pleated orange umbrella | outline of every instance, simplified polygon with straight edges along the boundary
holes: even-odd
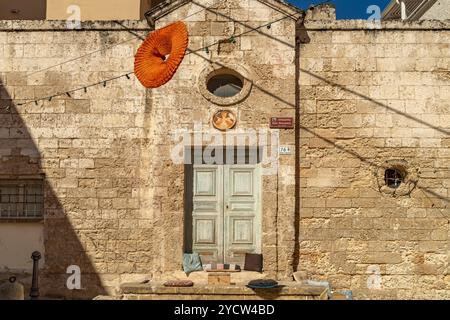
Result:
[[[147,88],[156,88],[161,86],[170,81],[183,60],[188,44],[188,32],[185,23],[178,21],[151,33],[142,44],[138,50],[135,56],[134,72],[139,81]]]

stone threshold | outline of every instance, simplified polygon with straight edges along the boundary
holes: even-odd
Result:
[[[164,287],[163,282],[153,281],[149,283],[125,283],[120,286],[121,295],[114,297],[99,296],[95,299],[100,300],[114,299],[123,300],[220,300],[258,300],[262,299],[273,300],[328,300],[327,288],[323,287],[305,285],[292,281],[280,281],[278,288],[264,289],[251,289],[242,284],[232,285],[221,285],[195,284],[191,287]]]

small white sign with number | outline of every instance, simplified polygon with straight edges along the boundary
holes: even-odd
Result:
[[[289,146],[279,146],[279,154],[282,155],[290,155],[292,154],[291,147]]]

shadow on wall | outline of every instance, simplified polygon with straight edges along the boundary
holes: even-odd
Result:
[[[52,169],[45,170],[45,163],[43,155],[33,140],[27,127],[27,123],[39,126],[41,114],[19,114],[17,109],[12,103],[10,95],[0,81],[0,89],[1,105],[13,105],[10,109],[0,108],[0,183],[5,179],[12,181],[17,180],[40,179],[43,183],[44,196],[43,225],[44,251],[44,264],[41,268],[39,282],[41,297],[88,299],[106,293],[93,265],[86,253],[75,230],[67,217],[66,212],[73,204],[65,200],[63,194],[57,195],[51,184],[58,183],[58,179],[64,177],[64,170]],[[69,290],[66,286],[67,279],[71,274],[65,273],[70,265],[79,265],[81,272],[81,290]],[[27,273],[23,275],[18,275],[18,279],[25,285],[25,293],[28,297],[31,280],[31,275]],[[0,224],[14,222],[19,230],[24,222],[15,220],[0,218]],[[8,278],[12,274],[0,273],[0,280]],[[20,253],[30,257],[29,262],[32,266],[31,252]],[[15,235],[19,241],[23,235],[19,233]],[[10,251],[16,252],[17,248],[4,248]],[[35,244],[29,244],[32,248]],[[62,202],[66,202],[65,207]]]

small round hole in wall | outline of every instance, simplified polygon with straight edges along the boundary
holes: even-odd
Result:
[[[418,176],[419,172],[419,168],[402,159],[394,159],[392,160],[388,160],[378,167],[376,171],[376,174],[379,191],[384,194],[397,197],[400,196],[409,196],[416,186],[419,178]]]
[[[243,80],[234,74],[228,73],[220,73],[210,77],[207,83],[207,87],[208,91],[218,97],[226,98],[228,97],[232,97],[236,95],[241,91],[243,87]]]
[[[389,168],[385,170],[384,179],[385,177],[385,185],[389,187],[389,188],[396,189],[400,187],[400,186],[404,181],[404,176],[405,176],[404,172],[403,172],[397,168]]]

